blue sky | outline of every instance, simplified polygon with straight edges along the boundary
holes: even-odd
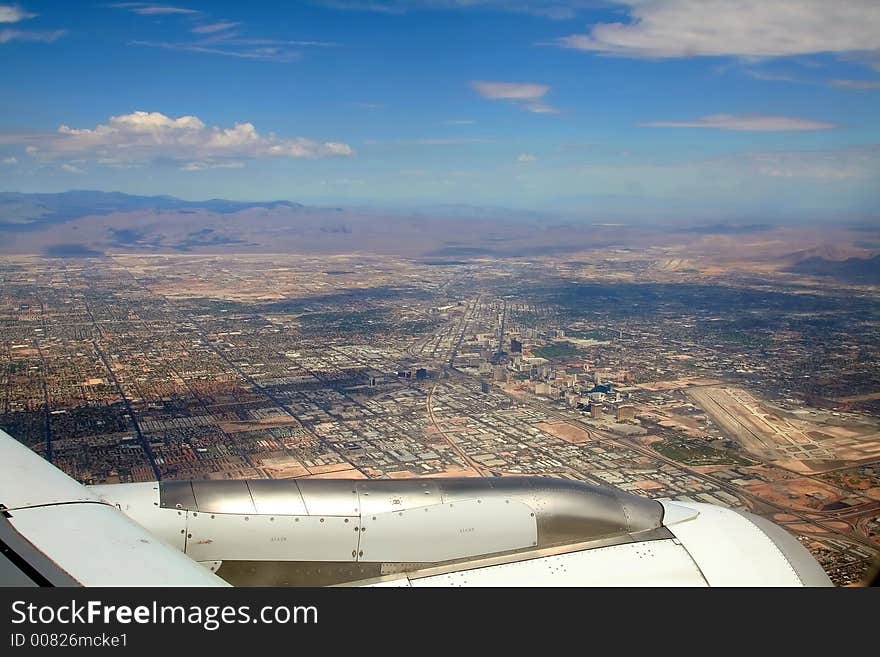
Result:
[[[616,215],[793,216],[800,214],[870,216],[880,200],[880,4],[872,0],[657,0],[543,2],[539,0],[304,0],[296,3],[215,1],[178,3],[27,1],[11,4],[0,2],[0,190],[53,191],[88,188],[189,198],[288,199],[309,203],[401,205],[453,203],[544,209],[571,209]]]

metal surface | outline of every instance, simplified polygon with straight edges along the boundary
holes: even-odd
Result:
[[[537,543],[537,533],[534,515],[529,507],[518,501],[498,499],[466,501],[428,506],[363,517],[359,561],[407,561],[438,562],[535,547]]]
[[[297,482],[309,515],[334,516],[345,516],[360,515],[359,497],[356,490],[357,480],[309,479],[301,479]]]
[[[182,481],[169,481],[165,480],[158,483],[160,494],[160,506],[164,508],[188,510],[198,510],[193,490],[193,482],[188,480]],[[127,486],[127,484],[114,484],[114,486]]]
[[[33,545],[14,528],[6,517],[0,516],[0,586],[63,586],[72,587],[81,585],[77,581]]]
[[[510,499],[523,502],[533,509],[537,520],[539,546],[543,547],[584,541],[599,537],[643,531],[661,526],[664,508],[657,502],[615,490],[567,480],[533,477],[507,477],[481,480],[453,479],[439,480],[444,501],[467,499]]]
[[[385,480],[357,481],[355,488],[358,493],[362,517],[367,517],[377,514],[439,504],[443,501],[437,480],[429,479],[410,479],[406,480]]]
[[[189,514],[187,534],[186,555],[197,561],[316,561],[356,561],[359,536],[357,517],[320,516],[282,516],[194,513]]]
[[[629,543],[527,560],[424,577],[411,576],[407,578],[413,587],[460,586],[488,586],[492,587],[515,586],[639,586],[681,586],[706,587],[706,581],[686,551],[672,539],[640,543]]]
[[[499,478],[449,478],[360,481],[356,480],[308,479],[192,482],[193,498],[187,495],[187,482],[161,482],[161,507],[213,513],[221,513],[332,516],[360,516],[368,519],[374,515],[453,502],[507,500],[519,502],[529,507],[537,525],[538,547],[580,542],[600,537],[643,531],[662,526],[663,508],[660,503],[611,489],[594,486],[581,482],[535,477]]]
[[[307,510],[298,486],[296,480],[288,479],[278,480],[249,480],[247,483],[257,514],[284,515],[308,515]]]
[[[187,514],[186,510],[162,508],[159,505],[159,485],[156,481],[121,485],[116,484],[91,486],[90,490],[103,500],[119,509],[127,516],[149,531],[154,536],[174,548],[181,551],[185,549]],[[191,487],[187,486],[184,490],[191,491]]]
[[[197,510],[207,513],[248,514],[256,514],[256,509],[246,480],[232,480],[228,481],[193,481],[192,486]]]
[[[710,586],[802,586],[807,583],[801,580],[798,572],[780,548],[753,520],[753,516],[742,514],[730,509],[707,504],[676,501],[675,504],[692,508],[700,512],[695,518],[676,523],[669,528],[698,565]],[[826,575],[820,584],[831,585]]]
[[[742,511],[736,511],[761,530],[774,544],[792,568],[800,582],[805,586],[832,586],[832,582],[826,573],[805,547],[798,542],[796,538],[777,525],[762,517]]]
[[[9,521],[16,531],[38,550],[50,558],[58,567],[84,586],[116,586],[139,587],[168,586],[224,586],[225,582],[194,562],[181,552],[172,548],[153,536],[112,505],[96,502],[50,505],[14,511]]]

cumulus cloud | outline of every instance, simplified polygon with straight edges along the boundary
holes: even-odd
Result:
[[[35,17],[37,15],[26,11],[17,5],[10,5],[0,4],[0,23],[14,23],[23,20]]]
[[[487,81],[473,81],[469,84],[481,97],[494,100],[506,100],[514,103],[527,111],[538,113],[558,113],[557,109],[542,100],[551,87],[548,85],[532,83]]]
[[[3,158],[2,163],[6,165],[14,165],[18,163],[17,157],[11,156],[10,157]]]
[[[645,127],[702,128],[742,131],[799,131],[820,130],[836,128],[838,124],[815,120],[795,117],[756,115],[715,114],[688,121],[660,121],[639,123],[638,125]]]
[[[596,24],[587,33],[569,35],[556,41],[563,47],[612,55],[651,58],[675,58],[701,56],[775,57],[822,53],[845,53],[880,50],[880,2],[874,0],[658,0],[617,0],[628,7],[630,21]]]
[[[76,166],[71,164],[66,163],[61,165],[61,169],[69,173],[78,174],[84,174],[85,172],[84,170]]]
[[[53,160],[79,158],[118,163],[139,163],[164,160],[181,163],[183,167],[239,166],[233,163],[254,159],[277,158],[315,158],[353,155],[353,150],[348,144],[340,142],[321,142],[303,138],[281,138],[272,133],[261,135],[252,123],[239,123],[227,128],[207,125],[196,116],[170,117],[158,112],[135,111],[129,114],[111,117],[107,123],[91,128],[74,128],[64,125],[60,126],[56,134],[39,139],[25,150],[34,157]]]
[[[517,158],[517,162],[524,164],[535,162],[538,158],[536,156],[528,153],[520,153]]]

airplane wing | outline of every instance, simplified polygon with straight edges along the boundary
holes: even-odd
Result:
[[[14,578],[49,585],[321,586],[827,586],[832,583],[813,557],[792,535],[762,517],[711,505],[647,499],[614,489],[574,481],[535,477],[362,480],[283,479],[275,480],[171,481],[93,486],[82,486],[0,431],[0,501],[5,507],[0,532],[6,564],[0,561],[0,583]]]
[[[159,540],[112,505],[106,502],[26,447],[0,430],[0,585],[11,586],[224,586],[225,582],[181,553]]]

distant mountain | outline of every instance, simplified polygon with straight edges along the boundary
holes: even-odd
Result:
[[[119,212],[146,211],[152,210],[169,211],[203,210],[219,214],[228,214],[251,208],[303,207],[288,201],[256,202],[244,202],[213,199],[202,201],[186,201],[170,196],[139,196],[120,193],[85,190],[73,190],[68,192],[48,194],[29,194],[10,192],[0,192],[0,231],[17,231],[38,229],[49,225],[66,222],[85,216],[101,216]]]
[[[783,270],[787,272],[817,276],[826,276],[836,278],[846,282],[873,285],[880,284],[880,254],[870,258],[848,258],[844,260],[831,260],[821,257],[809,257]]]

